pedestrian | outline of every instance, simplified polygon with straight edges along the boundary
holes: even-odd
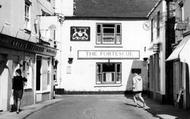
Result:
[[[21,69],[17,69],[16,72],[16,76],[14,76],[12,80],[13,80],[12,83],[13,83],[12,88],[12,92],[14,99],[14,104],[16,108],[16,112],[18,115],[20,110],[21,100],[23,95],[23,91],[25,83],[27,80],[27,79],[21,76]]]
[[[138,105],[137,100],[141,101],[143,104],[143,108],[146,108],[147,107],[145,102],[142,96],[143,86],[143,80],[141,76],[139,74],[141,73],[137,71],[134,73],[133,82],[132,81],[133,85],[133,94],[134,92],[133,99],[135,104],[138,108]]]

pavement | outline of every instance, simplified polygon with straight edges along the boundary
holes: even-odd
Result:
[[[149,98],[145,97],[145,99],[146,103],[149,108],[145,109],[147,112],[151,113],[154,117],[158,117],[158,119],[190,119],[190,110],[185,110],[177,108],[171,105],[164,105],[157,102]],[[36,104],[28,106],[26,106],[22,107],[22,111],[18,114],[15,113],[17,112],[10,112],[8,111],[0,112],[0,119],[25,119],[30,115],[40,110],[58,102],[64,100],[64,95],[62,96],[57,96],[56,99],[54,99],[46,101]]]

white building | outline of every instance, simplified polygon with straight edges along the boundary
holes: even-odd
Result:
[[[1,0],[0,3],[0,111],[5,111],[10,109],[9,101],[12,93],[12,79],[15,74],[15,70],[19,67],[22,71],[22,75],[27,78],[27,82],[24,88],[24,93],[21,106],[31,105],[39,102],[47,100],[52,99],[53,87],[52,83],[53,77],[53,71],[54,59],[57,51],[54,46],[50,40],[55,40],[49,35],[53,30],[43,27],[41,20],[42,16],[49,16],[54,15],[54,7],[55,5],[54,0],[21,0]]]
[[[144,87],[146,91],[148,83],[147,63],[143,59],[145,55],[146,48],[146,44],[150,41],[150,31],[143,27],[148,21],[146,16],[150,10],[153,6],[155,2],[147,0],[134,0],[136,1],[120,0],[119,2],[116,0],[87,0],[89,1],[82,0],[78,1],[66,0],[60,0],[57,5],[56,10],[61,13],[65,15],[65,19],[62,25],[60,30],[56,36],[58,38],[60,38],[61,45],[60,49],[61,53],[58,65],[58,76],[57,80],[58,84],[57,89],[64,89],[64,91],[69,92],[73,91],[80,92],[86,92],[113,91],[122,92],[127,90],[131,90],[132,78],[132,72],[136,70],[141,71],[141,75],[144,80]],[[64,6],[64,4],[70,6],[66,8]]]

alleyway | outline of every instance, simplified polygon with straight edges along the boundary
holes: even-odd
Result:
[[[50,106],[29,116],[27,119],[158,119],[142,108],[134,107],[133,102],[130,98],[126,98],[122,95],[102,95],[78,96],[74,96],[70,95],[72,96],[63,96],[64,99],[60,102]]]

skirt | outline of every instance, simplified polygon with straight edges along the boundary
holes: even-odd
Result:
[[[14,98],[16,99],[20,98],[18,99],[22,99],[23,94],[23,90],[14,90],[13,93]]]

